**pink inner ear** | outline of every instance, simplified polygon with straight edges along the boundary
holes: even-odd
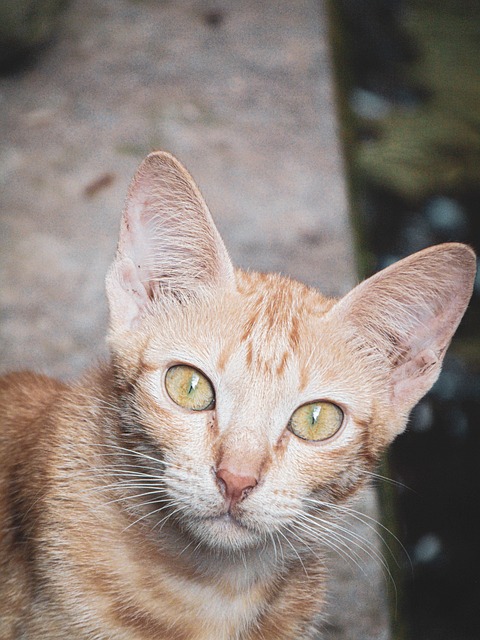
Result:
[[[136,306],[140,307],[147,306],[149,299],[149,293],[142,282],[139,278],[139,265],[135,265],[132,261],[127,258],[119,263],[119,274],[122,286],[135,302]]]
[[[431,350],[424,350],[416,355],[414,359],[405,364],[405,370],[404,377],[414,378],[420,376],[426,375],[438,364],[439,360],[438,354]]]
[[[427,392],[437,379],[440,372],[441,364],[441,358],[434,351],[427,349],[418,353],[412,358],[407,360],[403,363],[393,369],[391,377],[393,401],[402,407],[409,404],[414,404]]]
[[[151,223],[150,199],[139,190],[132,195],[128,202],[124,212],[120,234],[118,250],[123,256],[130,259],[131,263],[127,270],[134,269],[136,273],[125,273],[125,280],[133,284],[136,291],[142,282],[143,287],[151,297],[151,289],[148,283],[152,279],[147,267],[149,258],[155,250],[153,243],[153,231]]]
[[[149,302],[149,297],[143,285],[138,279],[138,273],[132,261],[128,257],[113,263],[107,275],[106,286],[110,310],[110,317],[112,326],[116,326],[127,330],[135,327],[139,318],[146,308]]]

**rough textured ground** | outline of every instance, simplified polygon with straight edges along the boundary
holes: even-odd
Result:
[[[114,250],[121,209],[128,182],[139,160],[152,149],[170,149],[184,162],[200,184],[235,263],[245,268],[282,271],[334,295],[344,293],[354,283],[354,264],[333,103],[324,7],[313,0],[286,3],[282,0],[190,1],[77,0],[70,4],[57,39],[29,71],[0,81],[1,288],[1,370],[29,367],[62,377],[74,376],[105,351],[103,341],[107,319],[102,280]],[[332,591],[329,623],[325,625],[324,638],[331,640],[385,640],[389,637],[384,593],[388,582],[377,564],[362,552],[361,568],[332,557]],[[360,508],[375,516],[374,499],[369,493]],[[357,533],[373,540],[371,529],[357,525]]]

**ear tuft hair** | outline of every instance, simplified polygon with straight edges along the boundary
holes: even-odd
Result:
[[[445,352],[470,300],[476,271],[476,260],[474,252],[466,245],[455,243],[449,243],[428,248],[394,264],[361,283],[341,300],[333,309],[341,322],[353,325],[355,333],[367,349],[387,365],[392,393],[392,399],[400,412],[408,412],[430,388],[438,377]]]
[[[192,178],[180,163],[171,155],[165,152],[156,152],[149,155],[140,165],[131,183],[122,218],[119,241],[116,256],[107,277],[107,289],[112,323],[130,329],[152,301],[166,296],[185,301],[209,289],[231,286],[234,281],[233,267],[204,200]]]

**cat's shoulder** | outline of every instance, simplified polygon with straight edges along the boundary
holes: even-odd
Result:
[[[0,377],[0,402],[3,410],[6,403],[20,399],[25,402],[29,406],[43,404],[56,394],[65,390],[67,385],[58,380],[45,375],[36,373],[29,371],[19,371],[6,374]]]
[[[22,432],[22,427],[33,423],[45,410],[48,406],[55,402],[56,398],[68,388],[65,384],[48,376],[27,371],[9,373],[0,377],[0,437],[6,435],[13,427],[18,435]]]

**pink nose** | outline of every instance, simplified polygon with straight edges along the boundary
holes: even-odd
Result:
[[[256,477],[234,473],[225,468],[221,468],[216,472],[217,482],[222,492],[229,503],[230,508],[245,498],[253,489],[257,485],[258,481]]]

